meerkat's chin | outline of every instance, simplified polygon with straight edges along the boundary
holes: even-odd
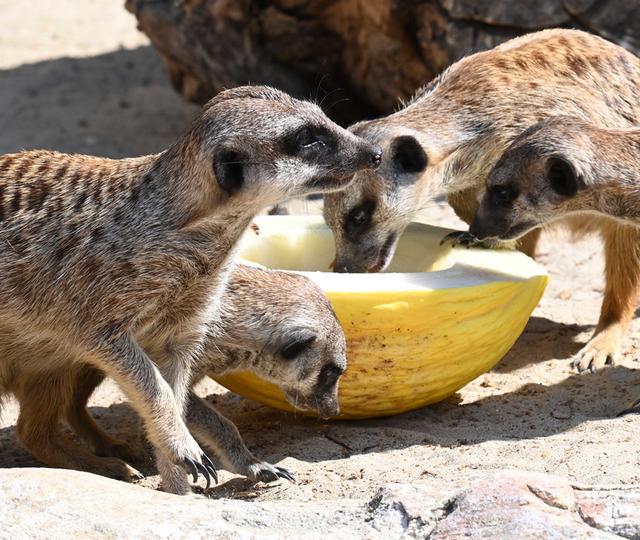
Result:
[[[368,273],[376,273],[385,270],[390,263],[395,251],[396,240],[398,236],[396,233],[391,233],[385,241],[373,265],[370,266],[367,270]]]
[[[337,403],[326,406],[325,399],[321,398],[317,399],[313,396],[305,396],[301,394],[297,394],[293,391],[284,390],[285,397],[290,404],[298,410],[303,411],[308,411],[317,413],[322,419],[328,419],[335,416],[339,413],[339,407]]]
[[[339,191],[347,187],[352,181],[355,175],[349,175],[345,176],[321,176],[315,177],[306,182],[306,186],[311,193],[316,192],[323,192],[323,193],[335,191]]]
[[[504,240],[515,240],[525,235],[535,228],[539,226],[539,224],[531,221],[527,221],[515,225],[510,228],[504,235],[500,235],[499,239]]]

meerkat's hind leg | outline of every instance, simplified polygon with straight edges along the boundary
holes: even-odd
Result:
[[[53,467],[79,470],[121,480],[130,481],[142,478],[141,473],[118,458],[103,458],[97,457],[68,437],[60,428],[60,418],[70,389],[68,372],[55,374],[48,374],[41,377],[31,377],[24,381],[16,390],[16,396],[20,404],[20,412],[16,427],[17,436],[27,451],[37,459],[46,465]]]
[[[271,482],[283,478],[294,482],[294,476],[287,469],[269,464],[258,459],[249,451],[235,425],[229,420],[217,412],[213,407],[191,392],[188,399],[187,422],[190,428],[203,443],[214,451],[221,461],[223,466],[232,472],[243,475],[254,481]]]
[[[134,449],[127,443],[112,437],[96,423],[86,407],[90,397],[99,384],[104,380],[105,376],[102,371],[85,363],[76,374],[71,395],[64,412],[64,417],[71,428],[92,446],[96,455],[103,457],[117,457],[125,461],[134,462],[139,462],[143,460],[143,452]]]
[[[636,228],[614,224],[607,224],[603,231],[605,254],[605,265],[606,287],[598,325],[590,341],[576,354],[571,365],[580,372],[588,371],[593,372],[606,366],[616,364],[622,340],[634,315],[640,282],[640,234]]]

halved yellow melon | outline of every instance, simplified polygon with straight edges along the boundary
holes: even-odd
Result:
[[[328,271],[335,252],[332,235],[320,216],[266,216],[255,219],[260,232],[249,231],[242,240],[240,257],[273,268],[297,271],[313,280],[323,289],[333,306],[346,334],[349,366],[340,383],[339,394],[341,409],[340,418],[362,418],[393,415],[442,400],[494,366],[507,352],[521,333],[532,311],[540,300],[548,279],[546,271],[527,256],[517,251],[456,248],[438,245],[450,230],[417,223],[410,224],[400,241],[396,254],[387,272],[378,274],[336,274]],[[235,373],[216,379],[224,386],[241,395],[281,409],[293,410],[277,387],[247,373]]]

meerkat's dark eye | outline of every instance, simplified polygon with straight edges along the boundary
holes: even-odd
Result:
[[[313,131],[309,127],[305,127],[296,132],[296,142],[299,148],[304,148],[312,146],[321,142]]]
[[[427,155],[418,141],[413,136],[401,136],[394,139],[391,145],[391,158],[394,168],[401,173],[411,173],[413,174],[421,172],[427,167],[428,161]]]
[[[347,214],[344,225],[345,234],[351,241],[357,241],[360,235],[367,231],[370,227],[374,210],[376,205],[374,200],[370,199],[365,199],[362,203],[356,206]]]
[[[510,203],[516,199],[518,195],[518,191],[514,187],[504,185],[500,186],[495,186],[490,189],[490,194],[492,202],[496,205],[502,206]]]
[[[229,194],[234,194],[240,190],[244,182],[244,165],[243,161],[247,158],[241,152],[231,149],[223,149],[216,154],[214,158],[213,165],[214,171],[218,184],[223,190]]]
[[[567,197],[574,196],[578,189],[578,182],[573,168],[568,162],[561,158],[550,158],[548,162],[547,178],[550,186],[553,191],[560,195]]]
[[[282,141],[283,151],[289,155],[296,156],[298,155],[307,156],[315,155],[325,149],[331,149],[335,144],[330,133],[322,128],[310,126],[305,126],[284,137]]]
[[[299,356],[303,352],[315,341],[316,337],[314,336],[309,336],[297,339],[296,339],[283,347],[279,354],[285,359],[288,360],[292,360]]]

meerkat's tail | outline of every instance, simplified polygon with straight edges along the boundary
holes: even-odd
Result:
[[[639,413],[640,413],[640,399],[638,399],[628,408],[616,414],[616,417],[620,417],[628,414]]]

